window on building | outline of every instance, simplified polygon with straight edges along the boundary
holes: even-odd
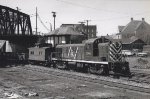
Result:
[[[93,33],[91,34],[92,36],[90,37],[94,37]]]
[[[64,36],[62,36],[62,44],[65,44],[66,42],[66,40]]]
[[[34,55],[34,51],[31,51],[30,54],[33,55]]]
[[[58,44],[58,37],[55,37],[55,45]]]

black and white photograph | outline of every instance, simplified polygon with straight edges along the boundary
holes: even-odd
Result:
[[[150,0],[0,0],[0,99],[150,99]]]

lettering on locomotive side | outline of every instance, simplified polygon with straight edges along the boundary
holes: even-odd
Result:
[[[72,59],[76,59],[78,51],[78,47],[69,47],[68,56],[69,57]]]

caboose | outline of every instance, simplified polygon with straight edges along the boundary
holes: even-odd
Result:
[[[122,49],[122,44],[119,42],[111,42],[102,38],[97,38],[93,39],[90,39],[81,44],[69,44],[57,45],[56,47],[56,51],[54,56],[52,59],[54,67],[66,69],[71,69],[79,71],[89,72],[92,73],[109,75],[111,73],[118,75],[120,75],[129,76],[130,74],[129,64],[130,63],[126,62],[121,53]]]
[[[45,65],[45,66],[49,64],[51,60],[51,56],[52,54],[50,53],[54,52],[54,49],[51,44],[48,44],[45,43],[41,44],[37,44],[35,45],[37,46],[28,48],[29,50],[29,55],[28,60],[30,64],[38,64]]]

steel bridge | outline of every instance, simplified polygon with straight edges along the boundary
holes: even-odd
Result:
[[[15,10],[11,8],[3,6],[0,5],[0,35],[32,35],[32,30],[31,25],[30,16],[17,10]]]
[[[31,24],[30,17],[29,15],[14,9],[4,6],[0,5],[0,40],[7,40],[15,44],[23,45],[27,47],[29,47],[35,44],[35,43],[39,37],[38,35],[33,35],[32,30]]]

